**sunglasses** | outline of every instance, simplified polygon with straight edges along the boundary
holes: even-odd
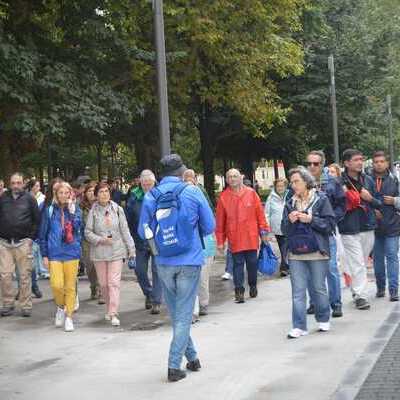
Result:
[[[307,166],[310,166],[308,167],[312,166],[316,167],[320,166],[321,163],[319,162],[307,162]]]

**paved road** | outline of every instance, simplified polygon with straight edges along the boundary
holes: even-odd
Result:
[[[310,318],[310,335],[296,341],[288,341],[285,336],[290,326],[290,284],[288,279],[261,281],[259,288],[260,296],[241,305],[233,304],[231,282],[222,282],[217,279],[223,268],[223,264],[216,264],[212,281],[212,312],[193,328],[193,335],[204,367],[201,372],[190,374],[187,379],[176,384],[166,384],[166,364],[170,334],[166,315],[154,316],[143,310],[143,299],[136,282],[125,280],[122,286],[121,329],[113,328],[103,321],[103,309],[94,302],[85,300],[89,294],[88,282],[80,282],[81,308],[76,317],[76,332],[67,334],[53,327],[52,314],[54,310],[47,282],[42,283],[46,298],[36,302],[32,319],[13,317],[0,319],[0,400],[70,400],[74,398],[85,400],[177,399],[238,400],[296,400],[301,399],[322,400],[331,398],[345,380],[349,384],[348,372],[357,360],[362,358],[376,332],[394,309],[394,305],[383,299],[373,301],[372,310],[361,312],[353,308],[348,290],[344,289],[345,317],[334,321],[332,331],[326,334],[316,333],[316,323]],[[371,295],[375,291],[371,282]]]

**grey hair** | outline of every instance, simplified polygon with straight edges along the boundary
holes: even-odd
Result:
[[[15,177],[18,177],[24,179],[24,175],[22,173],[18,172],[14,172],[10,177],[10,180]]]
[[[325,153],[321,150],[314,150],[308,153],[310,154],[307,155],[315,155],[320,157],[321,161],[322,168],[323,167],[324,167],[326,163],[326,158]]]
[[[156,178],[154,173],[150,170],[148,169],[146,169],[142,171],[140,175],[140,181],[141,181],[145,179],[150,179],[154,181],[152,182],[156,182]]]
[[[299,174],[306,184],[308,190],[314,188],[316,184],[315,179],[311,174],[306,168],[302,166],[297,166],[299,167],[294,168],[289,171],[289,179],[295,174]]]

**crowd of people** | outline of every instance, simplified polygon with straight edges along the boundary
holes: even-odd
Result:
[[[69,332],[74,331],[73,315],[78,307],[78,274],[83,267],[90,283],[91,299],[105,306],[105,320],[113,326],[121,325],[118,317],[122,269],[125,261],[134,270],[145,299],[144,308],[155,315],[159,314],[161,304],[165,302],[174,328],[168,363],[168,381],[176,382],[187,376],[181,368],[183,356],[187,358],[186,369],[197,372],[201,366],[190,332],[192,323],[208,313],[210,271],[216,253],[226,254],[226,271],[222,279],[233,280],[235,303],[241,304],[248,300],[245,289],[245,265],[250,299],[258,297],[258,255],[261,242],[268,246],[275,237],[281,254],[280,277],[290,276],[292,291],[292,328],[287,335],[289,339],[295,339],[308,334],[306,314],[314,314],[320,332],[330,331],[330,318],[342,317],[342,270],[351,289],[355,307],[360,310],[369,310],[367,267],[372,257],[376,280],[376,298],[384,297],[388,286],[390,301],[398,301],[400,214],[399,182],[390,170],[387,156],[381,151],[374,153],[372,170],[367,174],[363,170],[364,158],[360,150],[348,149],[343,154],[343,169],[338,165],[325,166],[325,155],[321,150],[308,153],[305,165],[289,170],[288,179],[276,179],[264,208],[256,190],[247,185],[238,169],[230,169],[226,175],[226,188],[220,195],[215,209],[193,170],[187,169],[179,155],[168,155],[161,160],[159,182],[151,170],[142,171],[136,185],[130,188],[122,208],[123,195],[115,184],[89,181],[72,186],[58,177],[50,182],[45,197],[41,192],[40,182],[34,179],[28,181],[18,172],[10,177],[8,190],[0,180],[0,272],[2,303],[1,317],[14,315],[17,299],[22,317],[32,317],[32,296],[41,297],[37,276],[49,277],[55,305],[55,326]],[[14,276],[19,287],[15,292]]]

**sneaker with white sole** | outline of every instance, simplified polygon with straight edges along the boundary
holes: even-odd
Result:
[[[104,316],[105,321],[111,321],[111,316],[109,314],[105,314],[105,318]]]
[[[318,324],[318,328],[319,332],[328,332],[330,329],[330,323],[328,322],[321,322]]]
[[[111,325],[117,327],[121,326],[120,325],[120,321],[116,315],[113,315],[111,318]]]
[[[74,330],[74,326],[72,318],[68,317],[66,317],[65,320],[65,324],[64,328],[65,332],[73,332]]]
[[[299,337],[308,335],[308,332],[300,329],[298,328],[294,328],[288,333],[287,338],[290,339],[294,339],[299,338]]]
[[[221,276],[222,281],[223,280],[232,280],[232,275],[230,273],[226,272]]]
[[[57,328],[61,328],[64,324],[65,320],[65,312],[63,308],[59,307],[57,307],[57,309],[55,319],[55,325]]]

